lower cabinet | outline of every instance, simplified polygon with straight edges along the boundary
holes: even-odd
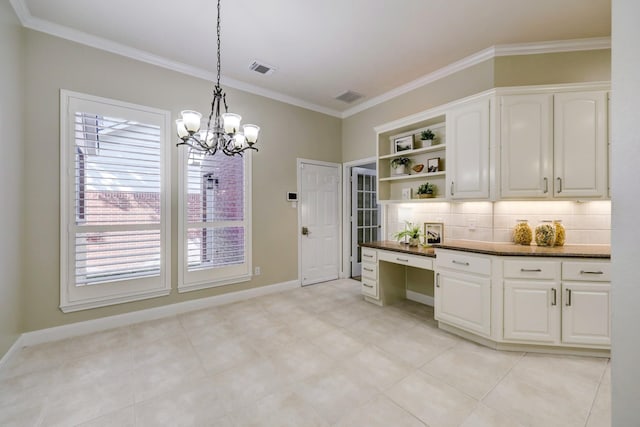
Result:
[[[505,340],[527,341],[552,344],[559,342],[560,334],[560,314],[558,302],[560,295],[560,283],[556,282],[504,280],[504,336]]]
[[[363,248],[362,254],[361,287],[362,294],[371,298],[379,299],[378,275],[377,268],[377,251],[369,248]]]
[[[563,283],[562,328],[562,342],[570,344],[611,345],[610,284],[593,282],[578,283],[568,283]]]

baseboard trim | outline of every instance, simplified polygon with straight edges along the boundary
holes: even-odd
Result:
[[[11,347],[7,351],[0,360],[0,372],[2,372],[3,368],[7,365],[9,361],[12,357],[17,351],[24,346],[23,341],[23,335],[19,335]]]
[[[424,294],[420,293],[414,291],[406,290],[406,299],[424,304],[433,307],[434,305],[434,297],[428,296]]]
[[[253,298],[283,291],[299,288],[301,283],[297,280],[275,284],[193,300],[127,313],[39,330],[23,333],[12,347],[8,354],[24,346],[29,346],[59,340],[133,324],[197,310]],[[2,360],[8,360],[7,355]]]

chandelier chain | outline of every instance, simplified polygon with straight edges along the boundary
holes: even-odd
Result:
[[[218,0],[217,7],[217,86],[220,87],[221,64],[221,37],[220,39],[221,27],[220,13],[221,7],[220,0]]]

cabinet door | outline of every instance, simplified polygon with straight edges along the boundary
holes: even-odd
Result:
[[[549,94],[538,94],[536,95],[522,95],[504,96],[501,100],[501,194],[503,198],[515,197],[538,198],[552,198],[552,176],[553,139],[552,116],[553,96]]]
[[[551,343],[559,343],[560,321],[560,313],[559,306],[561,297],[560,292],[560,284],[556,282],[515,280],[511,281],[506,280],[504,284],[504,340],[510,340]]]
[[[489,119],[489,99],[484,99],[455,108],[448,112],[446,117],[447,141],[447,175],[446,180],[448,197],[452,199],[489,198],[489,140],[490,136]]]
[[[443,270],[436,272],[435,305],[435,319],[459,328],[490,337],[491,329],[491,283],[489,278]]]
[[[576,344],[611,345],[611,313],[610,284],[593,282],[563,282],[562,327],[562,339],[563,343]]]
[[[554,95],[554,197],[606,197],[607,191],[607,133],[606,118],[607,96],[605,91],[591,92],[563,93]]]

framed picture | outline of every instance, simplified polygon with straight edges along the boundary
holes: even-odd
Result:
[[[424,228],[425,244],[441,244],[444,240],[444,223],[424,223]]]
[[[394,153],[396,153],[413,149],[413,135],[409,135],[407,136],[394,139]]]
[[[410,200],[412,197],[412,188],[403,188],[402,191],[402,200]]]
[[[439,164],[440,158],[438,157],[434,158],[428,159],[427,164],[427,172],[429,173],[438,172],[439,170]]]

